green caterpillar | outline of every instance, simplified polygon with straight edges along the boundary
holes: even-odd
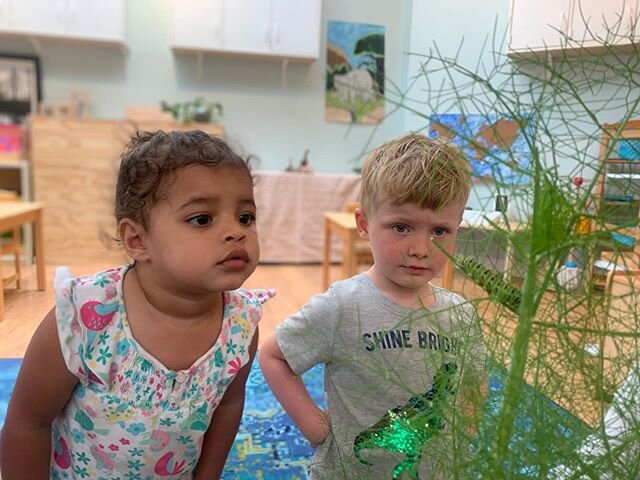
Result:
[[[503,280],[501,276],[490,270],[473,258],[463,256],[453,258],[454,263],[474,282],[485,290],[493,299],[506,307],[515,313],[518,313],[521,300],[521,292],[510,284]]]

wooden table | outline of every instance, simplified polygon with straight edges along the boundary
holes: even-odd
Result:
[[[44,245],[42,227],[42,219],[43,203],[38,202],[8,201],[0,203],[0,232],[8,231],[20,227],[25,224],[32,223],[34,231],[35,257],[38,290],[46,290],[46,276],[44,252]],[[4,320],[4,290],[0,287],[0,321]]]
[[[325,222],[324,245],[322,268],[322,281],[323,289],[327,289],[329,284],[330,246],[332,233],[341,238],[343,243],[343,257],[342,278],[349,278],[357,273],[356,257],[354,247],[356,240],[360,238],[358,234],[354,214],[346,212],[325,212]],[[454,266],[452,262],[448,260],[442,274],[442,287],[450,290],[453,286]],[[487,223],[481,225],[470,223],[464,220],[460,223],[460,228],[464,228],[484,230],[491,230],[495,228]],[[509,264],[513,255],[511,241],[507,247],[505,266],[505,276],[509,275],[510,268]],[[513,231],[522,228],[522,224],[509,222],[509,228]]]
[[[355,274],[357,269],[355,252],[354,251],[355,242],[359,237],[357,230],[355,216],[353,212],[325,212],[324,216],[325,220],[324,243],[323,254],[322,273],[323,289],[327,289],[329,285],[329,275],[330,255],[331,235],[334,233],[342,239],[343,247],[343,278],[349,278]]]

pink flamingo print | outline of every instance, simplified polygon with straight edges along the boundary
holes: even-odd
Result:
[[[153,430],[150,435],[148,439],[141,443],[145,445],[149,444],[152,451],[160,451],[164,449],[168,445],[170,441],[170,435],[166,432],[162,430]]]
[[[158,475],[162,476],[166,476],[175,475],[181,473],[184,468],[185,462],[184,460],[173,464],[173,468],[169,467],[173,462],[174,452],[168,452],[159,459],[154,468],[154,472]]]
[[[54,461],[60,468],[64,470],[69,468],[71,464],[71,458],[69,450],[67,446],[66,442],[61,435],[54,443],[54,448],[53,457]]]
[[[105,469],[109,471],[113,471],[114,465],[112,458],[104,451],[99,449],[95,444],[90,447],[90,452],[97,461],[97,467],[100,469]]]
[[[106,304],[96,301],[88,301],[81,306],[80,315],[82,322],[89,330],[98,331],[104,329],[111,321],[118,308],[118,302],[113,302]]]

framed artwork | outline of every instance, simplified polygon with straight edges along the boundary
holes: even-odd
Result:
[[[38,111],[38,105],[42,97],[40,81],[40,67],[38,57],[30,56],[21,56],[6,54],[0,54],[0,123],[9,124],[22,124],[28,115]]]
[[[530,115],[523,115],[521,119],[506,118],[495,114],[482,115],[476,114],[444,113],[431,115],[430,119],[429,136],[433,138],[442,138],[457,145],[466,155],[471,165],[473,176],[478,179],[490,180],[503,184],[511,185],[528,184],[530,180],[531,149],[525,139],[525,132],[531,139],[534,122]]]
[[[384,116],[384,81],[385,39],[384,26],[337,21],[328,21],[328,28],[325,109],[325,118],[327,122],[367,124],[379,124]]]

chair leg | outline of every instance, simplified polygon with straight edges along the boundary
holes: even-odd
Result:
[[[20,228],[16,228],[13,233],[13,240],[15,249],[14,254],[14,260],[16,275],[16,288],[19,289],[21,288],[21,258],[20,254],[22,246],[21,243],[21,233]]]

